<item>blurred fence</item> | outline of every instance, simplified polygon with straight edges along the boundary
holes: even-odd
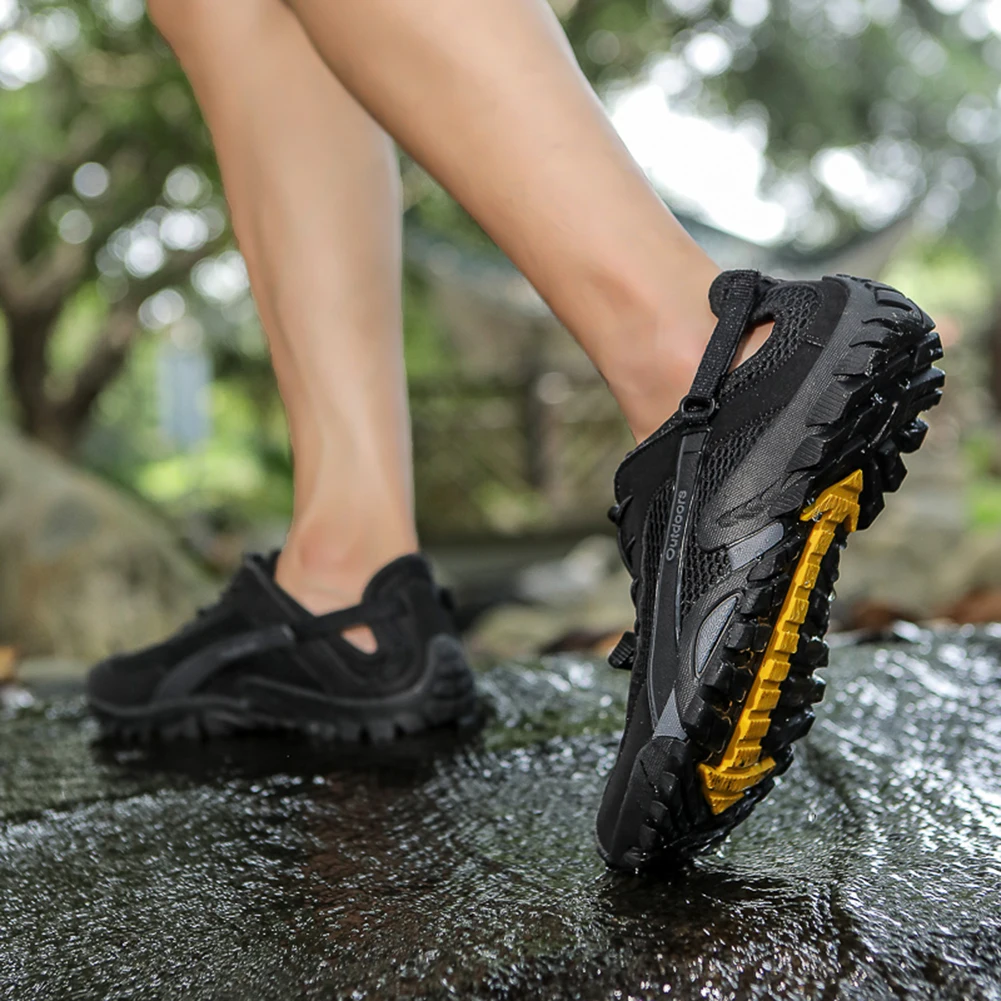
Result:
[[[611,477],[633,440],[611,396],[583,351],[559,324],[525,279],[498,253],[468,247],[412,224],[407,227],[407,262],[428,286],[434,321],[443,330],[459,375],[410,380],[418,517],[423,539],[438,542],[501,536],[576,536],[611,529],[604,515],[612,501]],[[911,225],[904,219],[830,249],[826,256],[804,256],[793,248],[762,248],[682,215],[683,222],[713,257],[730,265],[789,275],[839,272],[879,273]]]
[[[611,480],[619,461],[632,444],[631,435],[605,386],[592,380],[575,384],[563,372],[549,371],[516,382],[460,381],[411,384],[418,516],[423,537],[431,541],[503,535],[560,534],[575,535],[608,530],[605,514],[611,502]]]

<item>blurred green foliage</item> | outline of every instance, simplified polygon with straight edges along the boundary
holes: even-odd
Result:
[[[0,309],[8,390],[0,404],[29,433],[172,510],[214,509],[238,521],[288,514],[292,479],[283,417],[242,269],[233,247],[211,143],[184,76],[134,0],[0,0]],[[999,260],[997,191],[1001,138],[1001,6],[994,0],[682,0],[553,0],[586,73],[610,100],[638,83],[662,89],[673,110],[736,123],[756,137],[768,163],[762,190],[790,208],[786,241],[813,249],[911,213],[924,236],[916,252],[900,265],[909,281],[950,310],[983,311],[998,291],[991,279]],[[211,439],[189,452],[164,438],[155,389],[161,350],[179,330],[213,360]],[[443,339],[426,287],[412,274],[407,283],[407,352],[411,375],[425,382],[454,374],[455,361]],[[476,251],[491,246],[481,229],[416,167],[404,159],[411,222]],[[839,173],[854,179],[854,193],[837,183]]]
[[[991,0],[804,0],[560,0],[556,2],[581,65],[600,91],[612,95],[642,79],[664,88],[673,110],[743,123],[760,138],[768,166],[763,188],[795,209],[785,239],[809,247],[838,241],[860,229],[879,227],[897,216],[915,212],[932,233],[948,229],[975,252],[998,256],[997,200],[1001,126],[998,92],[1001,81],[1001,7]],[[833,162],[831,152],[843,154],[869,192],[846,192],[824,182]]]
[[[143,15],[141,4],[112,0],[91,4],[19,3],[7,0],[0,7],[0,131],[0,300],[6,335],[6,362],[14,416],[28,433],[65,452],[74,449],[89,425],[94,404],[120,372],[141,329],[139,310],[148,297],[172,282],[186,282],[193,264],[228,242],[227,225],[209,141],[183,76]],[[198,164],[199,188],[166,185],[184,164]]]

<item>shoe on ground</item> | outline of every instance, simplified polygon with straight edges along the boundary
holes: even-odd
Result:
[[[632,670],[625,733],[599,809],[597,833],[601,855],[613,867],[631,870],[679,861],[714,846],[748,815],[792,761],[792,743],[809,731],[824,685],[812,672],[827,663],[826,632],[839,555],[849,533],[869,526],[906,475],[901,455],[918,449],[927,429],[917,414],[939,402],[944,376],[932,363],[943,353],[931,320],[918,306],[887,285],[841,275],[813,282],[776,281],[752,272],[726,272],[713,285],[709,300],[719,321],[690,392],[675,415],[625,458],[615,478],[615,520],[623,558],[632,576],[636,623],[609,658],[613,666]],[[739,342],[755,323],[776,321],[766,344],[738,368],[729,372]]]
[[[274,582],[276,556],[249,555],[218,602],[166,641],[133,654],[109,658],[92,669],[87,682],[87,701],[108,735],[136,740],[221,736],[247,730],[288,729],[330,739],[386,741],[447,723],[469,723],[477,713],[474,682],[455,629],[448,594],[435,584],[425,558],[415,554],[396,559],[372,577],[358,606],[324,615],[312,615]],[[354,626],[369,626],[377,641],[377,651],[365,653],[341,635]]]

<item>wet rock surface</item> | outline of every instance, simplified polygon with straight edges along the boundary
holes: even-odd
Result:
[[[31,704],[15,698],[0,723],[0,996],[18,998],[653,998],[714,999],[999,998],[1001,990],[1001,631],[915,632],[908,641],[843,648],[833,654],[828,698],[790,773],[722,850],[681,873],[644,879],[607,873],[594,852],[591,828],[596,801],[613,758],[625,680],[605,668],[569,658],[495,668],[482,679],[494,713],[483,733],[380,748],[323,750],[268,739],[146,753],[98,747],[78,697],[62,694]]]

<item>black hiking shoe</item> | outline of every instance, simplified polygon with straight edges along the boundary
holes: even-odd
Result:
[[[360,605],[317,617],[308,612],[274,582],[275,554],[269,557],[249,555],[220,600],[170,639],[137,653],[108,659],[91,670],[86,689],[90,706],[108,735],[135,740],[221,736],[243,730],[290,729],[329,739],[386,741],[442,724],[472,721],[476,710],[474,683],[455,630],[448,595],[435,585],[427,562],[418,554],[398,558],[379,571],[367,586]],[[361,625],[369,626],[378,642],[377,652],[367,654],[342,637],[342,631]]]
[[[637,622],[609,658],[613,666],[633,670],[626,727],[597,818],[599,851],[610,865],[628,870],[683,859],[713,846],[745,819],[792,760],[792,742],[807,733],[825,685],[812,672],[827,663],[826,631],[840,551],[851,531],[869,526],[882,508],[884,492],[897,490],[906,472],[900,454],[918,449],[927,429],[917,414],[939,402],[944,375],[931,365],[943,353],[931,319],[912,302],[885,285],[840,275],[813,282],[779,282],[751,272],[726,272],[713,285],[709,300],[719,321],[689,395],[674,416],[626,457],[615,478],[616,505],[609,514],[619,527],[620,549],[632,577]],[[727,375],[740,340],[753,324],[773,318],[776,326],[761,350]]]

